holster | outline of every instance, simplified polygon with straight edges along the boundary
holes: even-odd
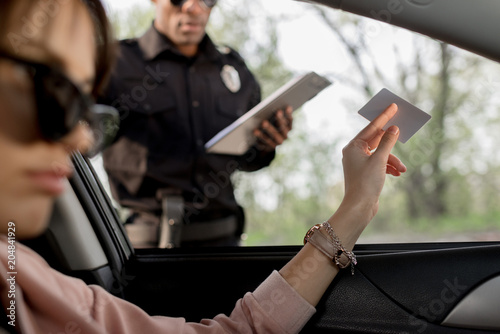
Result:
[[[184,201],[181,192],[176,189],[160,189],[157,193],[158,198],[161,199],[162,211],[159,228],[158,248],[172,248],[180,246],[181,242],[184,208]]]

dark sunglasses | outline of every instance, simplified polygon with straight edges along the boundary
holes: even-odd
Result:
[[[119,117],[117,110],[112,107],[101,105],[96,105],[91,95],[83,93],[63,72],[44,64],[30,61],[0,51],[0,57],[8,59],[25,67],[27,72],[32,78],[37,113],[38,127],[43,138],[49,141],[58,141],[75,129],[81,121],[89,125],[94,137],[94,148],[86,155],[93,156],[105,146],[111,142],[118,129]]]
[[[218,0],[201,0],[206,7],[208,8],[212,8],[216,5],[217,1]],[[187,0],[170,0],[173,5],[178,7],[182,7]]]

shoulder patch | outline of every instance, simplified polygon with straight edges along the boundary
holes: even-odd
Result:
[[[217,45],[216,47],[219,52],[224,56],[227,56],[226,60],[227,59],[231,59],[236,60],[238,64],[239,63],[244,65],[245,64],[245,60],[243,58],[237,51],[230,47],[226,45]]]
[[[219,52],[224,55],[226,55],[230,53],[232,52],[230,51],[232,51],[230,47],[223,45],[217,45],[216,47]]]

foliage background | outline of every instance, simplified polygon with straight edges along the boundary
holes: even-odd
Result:
[[[497,64],[448,45],[374,21],[307,4],[294,4],[295,11],[268,11],[270,5],[264,1],[240,2],[221,0],[213,11],[208,31],[214,41],[231,46],[240,52],[261,83],[264,97],[299,73],[313,69],[335,81],[334,94],[316,98],[320,103],[307,105],[295,115],[294,128],[288,141],[278,149],[276,158],[270,167],[254,173],[239,173],[234,176],[239,201],[245,209],[247,217],[246,245],[298,244],[308,227],[328,218],[339,204],[343,194],[341,149],[353,135],[366,124],[354,113],[384,86],[433,115],[432,120],[405,145],[398,144],[395,150],[410,171],[398,179],[389,177],[383,193],[379,212],[361,238],[361,242],[399,242],[477,240],[500,240],[499,222],[500,158],[495,149],[499,144],[500,98],[497,93],[500,87],[500,70]],[[153,8],[139,5],[126,11],[112,13],[115,30],[120,38],[138,36],[149,27],[154,16]],[[303,48],[310,49],[299,66],[290,65],[290,59],[304,52]],[[331,62],[319,61],[326,58]]]

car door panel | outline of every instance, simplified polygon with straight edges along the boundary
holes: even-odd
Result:
[[[150,314],[158,314],[185,317],[189,321],[198,321],[203,318],[210,318],[222,312],[228,314],[234,307],[236,301],[243,296],[245,292],[252,291],[271,273],[273,269],[281,267],[291,256],[291,252],[283,252],[283,250],[267,251],[261,249],[226,248],[222,249],[200,249],[184,253],[179,251],[159,250],[136,250],[136,254],[126,266],[127,273],[134,278],[124,289],[125,298],[142,307]]]
[[[354,276],[349,270],[341,271],[329,288],[317,307],[317,311],[302,333],[492,333],[484,330],[448,326],[442,325],[448,315],[453,313],[459,303],[484,282],[500,274],[500,242],[480,242],[476,243],[444,243],[356,245],[355,250],[358,260]],[[162,315],[185,318],[189,321],[198,321],[204,318],[211,318],[220,313],[229,314],[234,307],[236,301],[249,291],[253,291],[273,270],[278,270],[300,250],[300,246],[283,246],[185,249],[139,249],[133,250],[122,226],[113,209],[109,200],[92,201],[93,198],[107,198],[91,167],[84,165],[85,161],[79,157],[75,162],[78,174],[71,183],[101,243],[113,271],[113,282],[111,292],[138,305],[152,315]],[[472,314],[471,319],[476,321],[482,317]]]
[[[317,307],[317,313],[306,327],[303,333],[405,333],[480,333],[484,331],[440,325],[444,319],[463,298],[479,284],[500,272],[499,266],[491,266],[500,251],[500,246],[477,244],[459,247],[443,244],[443,250],[431,245],[427,251],[425,244],[414,245],[415,251],[385,251],[381,248],[377,251],[368,251],[369,246],[358,247],[358,265],[353,276],[347,271],[341,271]],[[198,321],[203,318],[212,317],[221,312],[229,314],[238,298],[242,297],[245,292],[254,290],[274,269],[279,269],[298,251],[300,247],[252,247],[228,249],[207,249],[200,253],[163,250],[138,250],[126,267],[128,276],[133,277],[124,289],[125,298],[141,306],[148,312],[155,315],[184,316],[190,321]]]
[[[477,286],[486,280],[500,274],[500,246],[479,246],[453,249],[437,250],[430,252],[416,252],[368,256],[359,262],[359,270],[365,273],[371,282],[388,296],[393,301],[416,316],[431,322],[440,323],[459,301]]]
[[[463,299],[459,303],[446,318],[442,323],[458,327],[483,328],[495,330],[500,330],[500,317],[498,317],[498,312],[500,309],[500,300],[499,296],[500,286],[500,275],[485,282],[476,288]]]

